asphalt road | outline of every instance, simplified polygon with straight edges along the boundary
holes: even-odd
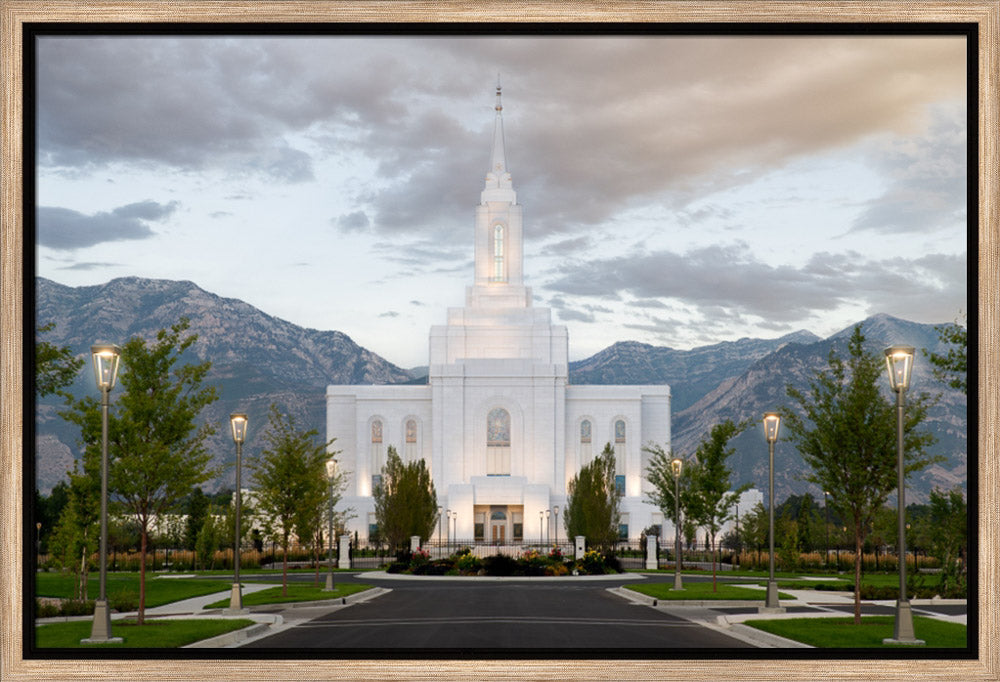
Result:
[[[486,583],[467,581],[424,583],[369,581],[392,588],[390,593],[368,602],[326,613],[277,634],[247,643],[246,649],[274,649],[349,650],[354,653],[379,650],[451,653],[552,652],[607,654],[645,654],[670,649],[725,649],[750,648],[749,644],[681,618],[633,604],[606,591],[613,583],[599,582],[580,584],[525,582]]]

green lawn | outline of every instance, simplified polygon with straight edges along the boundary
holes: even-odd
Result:
[[[146,607],[153,607],[188,598],[231,589],[232,581],[201,579],[169,578],[156,578],[147,573],[146,588]],[[43,572],[36,574],[36,596],[70,599],[74,596],[74,576],[68,574]],[[139,592],[139,573],[107,573],[106,591],[110,601],[115,603],[117,594],[127,594],[137,603]],[[99,591],[99,575],[93,572],[88,579],[88,597],[95,600]]]
[[[176,648],[252,625],[255,621],[242,619],[224,619],[146,620],[143,626],[137,626],[134,620],[112,620],[111,636],[123,638],[123,642],[114,644],[81,644],[80,640],[90,636],[93,622],[89,620],[40,625],[36,627],[36,645],[40,648]]]
[[[372,588],[372,585],[343,583],[335,585],[335,591],[331,592],[324,591],[323,587],[315,587],[311,585],[295,584],[288,584],[287,596],[283,596],[281,586],[273,587],[243,595],[243,605],[247,606],[333,599],[337,599]],[[229,598],[226,598],[210,604],[205,608],[214,608],[227,607],[230,603]]]
[[[683,583],[684,590],[674,592],[672,583],[661,583],[626,585],[626,588],[660,600],[758,600],[763,603],[766,597],[765,590],[738,587],[719,581],[717,583],[717,590],[713,591],[711,582],[687,582]],[[792,599],[791,595],[779,593],[779,599]]]
[[[831,648],[895,648],[908,645],[884,645],[883,639],[893,637],[894,616],[867,616],[862,618],[862,625],[854,626],[853,617],[839,618],[807,618],[756,620],[745,621],[746,625],[816,647]],[[925,641],[927,647],[944,648],[965,648],[967,644],[967,629],[964,625],[946,622],[923,616],[913,616],[915,637]]]

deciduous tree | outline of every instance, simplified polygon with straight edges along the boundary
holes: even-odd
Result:
[[[202,385],[211,366],[211,362],[177,365],[183,354],[197,339],[196,335],[182,336],[189,326],[188,320],[183,318],[168,330],[162,328],[151,343],[139,337],[132,338],[122,346],[121,394],[115,401],[115,413],[109,415],[108,431],[109,449],[109,496],[119,509],[134,517],[141,533],[140,554],[140,589],[137,622],[143,625],[145,608],[145,561],[152,520],[170,511],[196,486],[211,478],[214,472],[210,467],[211,455],[205,448],[205,440],[215,429],[210,423],[196,424],[201,410],[217,398],[215,387]],[[92,397],[77,399],[68,397],[69,409],[61,414],[81,427],[85,460],[95,464],[89,468],[98,481],[101,452],[101,423],[99,402]]]
[[[863,543],[877,513],[897,485],[897,441],[895,404],[879,389],[889,384],[885,374],[885,360],[865,351],[861,324],[854,328],[848,344],[848,356],[845,361],[831,348],[827,369],[816,372],[807,393],[789,386],[786,393],[797,403],[797,409],[783,410],[786,432],[812,470],[805,478],[830,494],[830,503],[852,532],[855,546],[855,623],[860,624],[860,592]],[[925,455],[925,448],[935,440],[930,434],[920,430],[930,400],[925,394],[908,400],[904,423],[905,473],[912,473],[939,459]]]
[[[393,549],[405,548],[410,537],[420,535],[422,542],[432,535],[438,517],[436,492],[429,472],[423,459],[404,463],[393,446],[389,446],[387,450],[386,463],[382,471],[381,482],[374,491],[376,520],[380,537]]]
[[[929,353],[925,348],[923,352],[929,359],[934,366],[934,376],[949,386],[967,393],[967,326],[957,321],[952,324],[937,327],[940,340],[949,346],[945,354]]]
[[[726,460],[735,452],[734,448],[728,447],[729,441],[748,427],[748,423],[734,423],[730,419],[714,426],[697,448],[693,462],[690,466],[692,483],[689,495],[689,512],[699,525],[707,529],[713,565],[713,591],[716,591],[716,536],[722,525],[734,516],[734,508],[741,494],[750,487],[749,483],[733,488],[731,480],[732,472],[726,465]]]
[[[283,552],[283,595],[287,595],[287,568],[289,543],[293,530],[306,531],[303,517],[314,512],[325,490],[325,462],[328,457],[327,443],[317,440],[319,433],[314,429],[299,431],[293,416],[281,413],[277,406],[272,404],[269,413],[268,425],[263,435],[265,445],[258,460],[249,462],[256,495],[257,507],[262,514],[270,518],[280,539]],[[300,542],[310,538],[300,536]]]
[[[620,520],[619,503],[619,496],[615,486],[615,457],[609,442],[600,454],[589,463],[581,468],[568,484],[566,508],[563,516],[566,529],[569,537],[584,536],[588,544],[604,548],[611,548],[618,537]]]

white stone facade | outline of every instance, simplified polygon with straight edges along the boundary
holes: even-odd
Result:
[[[556,527],[556,509],[564,509],[567,485],[576,472],[609,444],[615,449],[623,525],[630,539],[637,539],[644,528],[663,518],[654,506],[644,501],[649,485],[643,476],[649,459],[641,447],[651,441],[670,448],[670,391],[668,385],[628,386],[575,386],[568,383],[568,337],[566,327],[552,324],[550,309],[534,308],[530,289],[523,284],[522,215],[506,166],[499,89],[491,164],[476,212],[474,235],[475,272],[473,285],[466,288],[465,307],[448,309],[446,324],[431,328],[428,385],[329,386],[327,390],[327,438],[337,438],[334,448],[350,483],[339,506],[355,510],[348,529],[364,540],[374,522],[373,477],[377,476],[391,444],[405,461],[423,458],[429,466],[441,508],[453,512],[438,525],[442,537],[500,542],[566,539],[561,516]]]

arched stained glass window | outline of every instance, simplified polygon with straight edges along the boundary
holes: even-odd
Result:
[[[417,439],[417,425],[415,420],[411,419],[406,421],[405,430],[405,443],[416,443]]]
[[[374,420],[371,425],[371,443],[382,443],[382,422],[379,420]]]
[[[495,408],[487,414],[486,474],[492,476],[510,476],[511,419],[510,414],[505,408]]]
[[[510,446],[510,414],[504,408],[496,408],[491,410],[488,416],[487,431],[487,445],[492,446]]]
[[[615,422],[615,443],[626,443],[626,426],[624,420],[619,420]]]
[[[591,443],[591,423],[588,419],[581,422],[580,429],[580,443]]]

